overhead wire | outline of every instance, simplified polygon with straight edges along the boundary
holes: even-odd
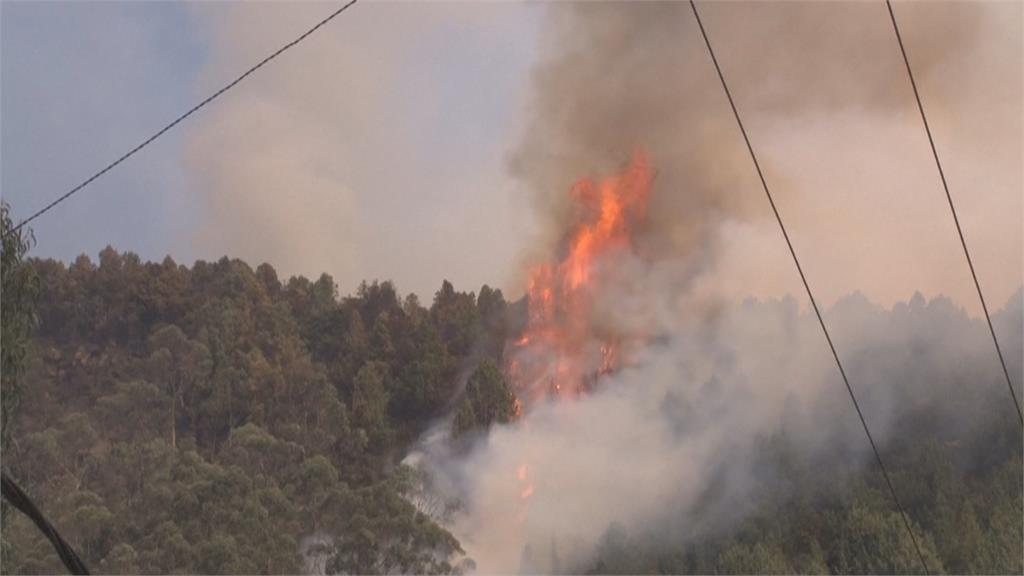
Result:
[[[694,0],[690,0],[691,8],[761,183],[831,352],[888,488],[902,519],[923,569],[927,573],[928,567],[906,513],[902,505],[870,431],[861,408],[844,369],[793,245],[771,193],[719,63],[716,57]],[[106,166],[29,216],[7,231],[6,236],[14,233],[68,199],[141,150],[289,49],[301,42],[359,1],[350,0],[300,35],[243,72],[243,73]],[[890,0],[885,0],[918,107],[957,231],[1016,411],[1023,427],[1024,417],[1006,365],[965,239],[921,100]],[[89,573],[74,552],[31,503],[17,485],[4,472],[3,477],[3,496],[30,517],[51,541],[72,573]],[[25,509],[16,502],[28,503]]]
[[[891,0],[885,0],[888,11],[917,105],[925,130],[956,229],[985,317],[1003,374],[1021,425],[1024,428],[1024,413],[1019,402],[1007,368],[1006,364],[977,275],[954,204],[928,121],[925,113],[920,95],[893,9]]]
[[[350,0],[318,22],[299,36],[281,47],[249,68],[240,75],[197,104],[149,137],[94,174],[32,214],[7,231],[3,237],[4,239],[68,199],[105,174],[147,146],[183,121],[237,85],[250,75],[288,50],[301,42],[352,6],[359,0]]]
[[[844,369],[793,245],[771,193],[732,95],[713,49],[694,0],[688,0],[704,41],[734,116],[754,165],[761,184],[786,243],[809,299],[849,395],[883,476],[891,496],[901,516],[905,528],[910,537],[918,559],[925,573],[929,570],[905,510],[901,503],[869,428],[861,408]]]
[[[72,575],[85,575],[89,574],[87,567],[72,547],[59,533],[40,511],[28,496],[5,471],[0,474],[2,478],[2,497],[33,521],[33,522],[49,541],[58,554],[62,562]]]
[[[2,238],[5,239],[66,200],[141,150],[210,103],[240,83],[246,78],[288,50],[304,40],[359,1],[349,0],[303,33],[247,69],[241,74],[209,96],[179,116],[152,135],[82,182],[46,205],[5,232]],[[2,497],[30,518],[55,548],[61,560],[72,574],[89,574],[88,569],[71,546],[63,538],[24,492],[6,472],[2,472]]]

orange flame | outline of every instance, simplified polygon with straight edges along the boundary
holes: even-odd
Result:
[[[632,249],[632,227],[645,218],[653,173],[645,156],[638,152],[624,171],[596,182],[589,179],[581,179],[569,190],[576,210],[564,241],[564,257],[556,263],[542,263],[531,270],[528,283],[528,320],[525,332],[510,344],[507,372],[516,394],[514,409],[516,420],[522,416],[524,407],[543,397],[571,398],[586,391],[595,379],[613,371],[619,363],[619,341],[614,335],[599,335],[592,329],[593,285],[603,257],[614,251]],[[528,464],[524,461],[516,469],[521,507],[515,517],[516,524],[523,525],[527,515],[527,503],[534,494],[535,488]]]
[[[522,487],[519,494],[519,498],[523,502],[522,507],[516,515],[516,524],[522,524],[525,522],[527,512],[526,505],[526,501],[534,494],[534,486],[532,482],[528,477],[529,471],[527,464],[524,463],[518,466],[516,474],[519,483]]]
[[[593,285],[603,257],[614,251],[632,249],[632,227],[645,218],[653,173],[644,153],[638,152],[624,171],[595,182],[588,178],[581,179],[569,190],[576,210],[563,245],[564,257],[556,263],[542,263],[531,270],[528,283],[528,321],[526,331],[511,344],[509,374],[517,395],[529,404],[543,396],[572,397],[587,390],[593,380],[614,370],[618,359],[618,343],[613,337],[594,334],[591,324]]]

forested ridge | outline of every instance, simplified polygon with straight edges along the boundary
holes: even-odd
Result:
[[[362,283],[354,295],[340,297],[333,278],[281,280],[268,264],[256,268],[228,258],[186,267],[168,258],[157,264],[108,248],[94,261],[84,256],[72,263],[34,259],[10,265],[5,243],[5,285],[27,285],[25,298],[35,302],[35,317],[13,323],[33,335],[22,352],[5,340],[4,355],[24,352],[16,387],[5,379],[5,423],[13,422],[3,462],[96,573],[295,573],[314,568],[332,573],[445,572],[467,568],[458,540],[407,499],[420,480],[416,472],[398,463],[412,443],[439,415],[453,415],[455,436],[513,419],[513,397],[500,370],[503,342],[517,332],[522,311],[486,285],[476,292],[459,292],[446,281],[427,306],[411,294],[402,298],[390,282]],[[764,439],[758,464],[765,472],[756,507],[716,526],[712,517],[699,526],[672,522],[647,534],[610,525],[590,566],[560,568],[600,573],[917,572],[916,554],[875,467],[852,461],[848,467],[823,466],[797,453],[784,432]],[[1020,432],[1014,420],[999,416],[1006,400],[993,398],[967,434],[940,432],[928,410],[909,411],[883,452],[932,572],[1022,572]],[[7,510],[3,525],[4,573],[55,573],[63,570],[49,545],[23,515]],[[956,398],[943,399],[954,411]]]
[[[336,572],[448,572],[459,542],[403,498],[417,478],[398,463],[405,449],[454,396],[456,384],[469,378],[476,393],[497,397],[492,410],[463,408],[462,427],[471,428],[511,414],[502,402],[512,398],[495,366],[503,337],[506,304],[500,292],[484,286],[478,294],[458,292],[446,281],[426,308],[412,295],[401,299],[390,282],[362,283],[355,295],[339,299],[335,283],[327,274],[314,281],[299,277],[282,283],[268,264],[254,270],[241,261],[225,259],[188,268],[172,262],[142,263],[136,255],[105,249],[95,264],[85,255],[68,266],[53,260],[29,260],[38,281],[37,325],[22,374],[14,434],[3,460],[95,570],[103,572],[292,573],[302,570],[303,537],[326,534],[332,543],[319,552],[326,569]],[[13,516],[4,528],[6,572],[61,572],[61,566],[47,543],[23,517]],[[312,538],[313,546],[325,547],[323,538]]]

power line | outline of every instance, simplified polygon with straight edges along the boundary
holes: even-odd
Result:
[[[913,531],[906,513],[899,499],[876,445],[838,355],[794,248],[769,189],[757,158],[710,42],[694,0],[690,0],[690,4],[706,46],[746,145],[765,193],[784,238],[835,361],[863,428],[892,497],[901,515],[905,527],[911,539],[919,560],[925,573],[928,573],[928,568]]]
[[[19,486],[11,479],[7,472],[2,472],[2,496],[12,505],[31,519],[52,545],[57,552],[62,562],[72,575],[88,575],[89,571],[72,547],[66,542]]]
[[[132,156],[199,110],[238,84],[247,77],[289,49],[298,44],[357,2],[359,0],[349,0],[348,2],[317,23],[298,37],[283,46],[248,69],[242,74],[184,113],[139,144],[99,171],[31,215],[9,230],[4,237],[14,233],[32,221],[41,216]]]
[[[971,274],[1005,378],[1010,393],[1022,427],[1024,427],[1024,414],[1018,401],[991,319],[975,269],[965,239],[952,198],[925,112],[893,10],[891,0],[886,0],[886,4],[914,95],[933,155],[953,219]]]

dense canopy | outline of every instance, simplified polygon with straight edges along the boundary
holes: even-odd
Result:
[[[26,250],[4,244],[4,363],[21,360],[21,370],[4,373],[5,464],[95,571],[117,573],[288,573],[314,571],[333,573],[450,572],[473,566],[454,537],[437,522],[460,503],[431,503],[416,493],[417,472],[399,464],[413,442],[437,417],[452,417],[454,443],[470,442],[488,427],[515,419],[514,397],[502,372],[502,347],[523,312],[485,285],[476,296],[444,283],[427,309],[411,294],[403,299],[390,282],[362,283],[354,295],[339,298],[332,277],[279,279],[272,267],[228,259],[186,267],[172,260],[146,264],[133,254],[104,249],[97,264],[84,256],[70,265],[51,260],[23,259]],[[758,507],[721,526],[676,526],[652,535],[609,526],[591,566],[559,568],[595,572],[743,573],[784,572],[884,573],[917,571],[917,557],[876,469],[853,462],[847,469],[820,468],[796,454],[782,433],[763,440],[758,463],[773,480],[759,487]],[[900,424],[900,439],[887,445],[886,456],[931,569],[952,572],[1021,572],[1021,454],[1016,422],[1002,418],[980,421],[964,442],[940,439],[929,433],[927,413]],[[22,573],[59,573],[60,561],[27,519],[5,510],[3,571]]]

